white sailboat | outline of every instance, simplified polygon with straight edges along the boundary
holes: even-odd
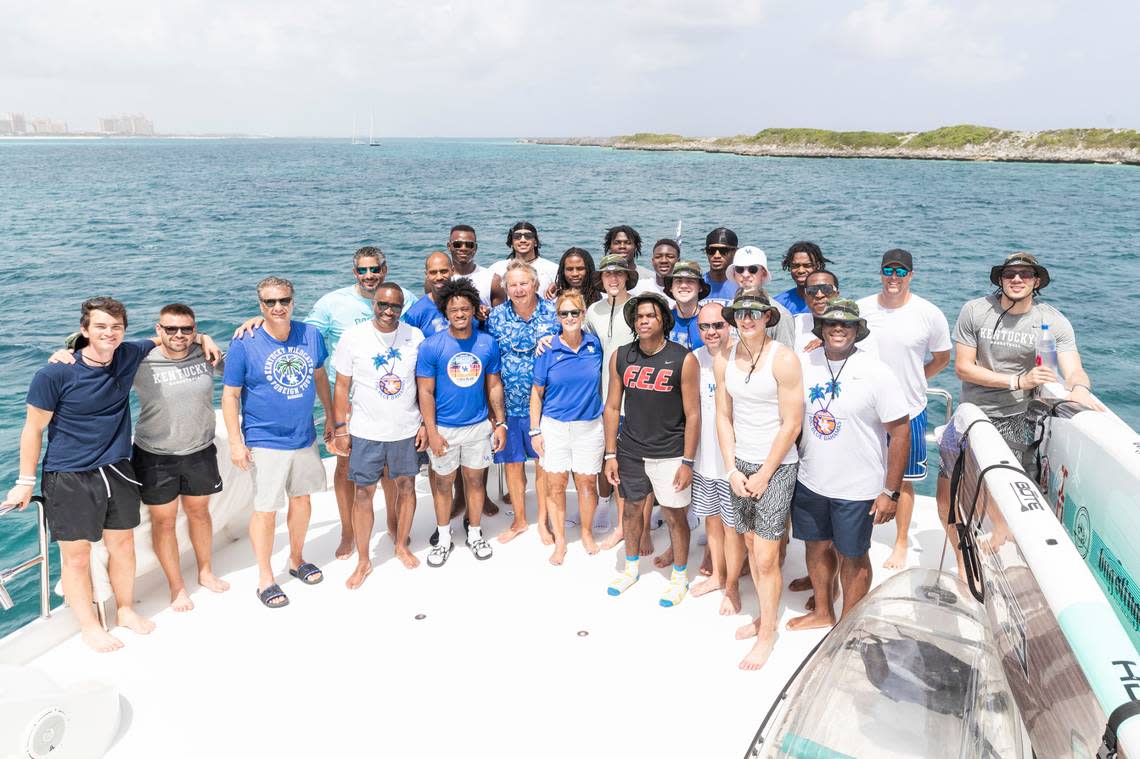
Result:
[[[357,139],[357,125],[356,114],[354,111],[353,118],[353,124],[352,129],[351,144],[356,145],[360,144]]]
[[[370,122],[369,139],[367,144],[371,147],[376,147],[381,145],[374,137],[374,113],[370,113]]]

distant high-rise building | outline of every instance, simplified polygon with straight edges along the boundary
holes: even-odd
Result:
[[[27,122],[23,113],[0,113],[0,134],[15,135],[27,134]]]
[[[49,134],[53,135],[64,134],[68,132],[67,124],[63,122],[54,121],[49,118],[41,117],[33,117],[27,121],[29,134]]]
[[[105,134],[114,135],[149,136],[154,134],[153,123],[145,115],[139,114],[129,115],[124,114],[117,116],[99,118],[99,131]]]

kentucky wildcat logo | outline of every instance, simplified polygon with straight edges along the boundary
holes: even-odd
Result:
[[[480,378],[482,371],[482,363],[475,354],[465,351],[461,351],[453,355],[447,363],[447,373],[452,382],[458,387],[465,388],[473,386]]]
[[[301,349],[294,347],[286,347],[277,349],[268,355],[264,365],[264,374],[266,379],[275,390],[288,398],[301,397],[313,381],[314,363],[312,357]]]

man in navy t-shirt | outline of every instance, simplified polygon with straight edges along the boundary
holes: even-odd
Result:
[[[491,454],[504,446],[506,432],[504,393],[500,375],[500,354],[495,341],[488,333],[473,331],[472,323],[480,304],[479,293],[468,278],[447,281],[436,291],[438,307],[450,322],[448,328],[429,337],[421,344],[417,360],[416,373],[420,407],[428,437],[428,454],[431,465],[430,479],[437,520],[438,541],[427,556],[428,566],[441,567],[447,560],[453,547],[450,530],[453,485],[457,469],[461,467],[466,493],[467,545],[478,560],[491,558],[491,547],[482,535],[480,524],[483,508],[483,472],[491,464]]]
[[[88,300],[82,304],[80,323],[83,347],[38,370],[27,393],[27,416],[20,440],[20,476],[4,502],[25,508],[33,493],[44,428],[49,434],[43,465],[44,510],[49,528],[60,549],[64,595],[81,627],[83,642],[100,653],[123,647],[123,642],[103,629],[95,616],[89,566],[92,542],[103,540],[111,559],[110,581],[116,599],[118,623],[142,635],[151,632],[155,624],[133,609],[135,562],[133,528],[140,524],[140,489],[131,465],[131,428],[129,396],[135,373],[146,355],[155,347],[157,339],[123,342],[128,316],[123,304],[107,296]]]
[[[425,280],[428,292],[416,300],[414,304],[406,308],[400,320],[420,329],[426,338],[448,328],[448,319],[440,305],[439,291],[441,287],[453,279],[453,269],[449,256],[442,252],[433,252],[426,257],[424,266]],[[477,316],[473,320],[473,327],[477,330],[481,329],[481,323]]]
[[[288,599],[276,583],[271,565],[276,512],[287,500],[291,545],[302,546],[311,514],[310,494],[326,489],[325,470],[320,458],[313,418],[314,403],[318,396],[325,411],[325,432],[331,434],[331,395],[324,367],[327,355],[324,339],[316,327],[291,319],[294,307],[294,287],[288,280],[270,276],[256,286],[264,323],[249,338],[233,340],[225,364],[222,407],[230,444],[231,461],[241,470],[252,470],[254,500],[249,532],[259,568],[258,597],[270,609],[288,604]],[[304,560],[300,549],[290,555],[289,574],[312,586],[324,578],[318,567]]]

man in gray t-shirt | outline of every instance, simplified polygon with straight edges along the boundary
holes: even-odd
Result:
[[[212,366],[194,340],[197,331],[194,313],[188,306],[175,303],[163,307],[155,330],[160,342],[142,361],[133,385],[141,407],[135,430],[132,463],[140,482],[141,500],[149,509],[154,550],[170,585],[172,609],[185,612],[193,608],[182,577],[175,526],[180,502],[187,517],[190,538],[197,562],[199,584],[217,593],[228,589],[228,583],[214,575],[211,568],[212,524],[208,508],[211,495],[222,489],[215,445],[214,375],[222,371],[221,361]]]

